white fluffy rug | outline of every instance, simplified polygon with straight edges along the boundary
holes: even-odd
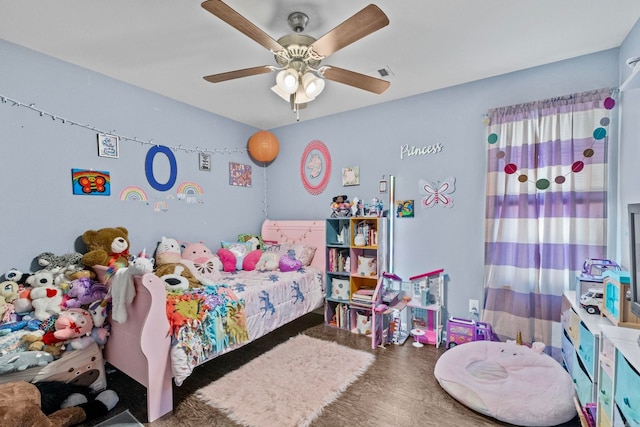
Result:
[[[208,404],[225,412],[234,421],[245,426],[254,427],[263,427],[272,426],[285,427],[308,426],[322,411],[324,407],[333,401],[371,365],[376,357],[364,351],[351,349],[336,343],[312,338],[305,335],[298,335],[207,386],[197,391],[196,396]]]

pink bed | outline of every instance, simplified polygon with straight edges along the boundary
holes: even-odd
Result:
[[[168,333],[169,325],[166,315],[166,295],[164,285],[154,273],[134,277],[136,296],[133,302],[127,309],[127,321],[123,323],[111,322],[112,328],[110,337],[104,351],[105,360],[118,369],[147,388],[147,403],[148,421],[151,422],[173,410],[171,343],[171,337]],[[262,226],[261,235],[264,240],[292,243],[300,243],[318,248],[310,266],[305,269],[307,275],[316,277],[312,281],[319,282],[319,286],[310,287],[305,297],[306,303],[297,305],[295,310],[268,320],[268,323],[257,324],[255,319],[262,317],[261,308],[257,299],[247,294],[246,308],[250,342],[287,323],[321,306],[324,300],[324,289],[323,280],[325,269],[325,220],[297,221],[278,221],[266,220]],[[246,342],[214,355],[209,360],[248,343]],[[264,282],[265,286],[274,286],[268,276]],[[297,274],[296,281],[302,280],[300,273],[292,272],[292,276]],[[280,275],[291,274],[276,272]]]

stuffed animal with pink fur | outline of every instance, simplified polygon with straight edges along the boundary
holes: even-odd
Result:
[[[184,242],[182,251],[180,263],[184,264],[201,283],[215,283],[219,278],[219,273],[223,268],[222,262],[217,255],[212,253],[208,247],[202,242],[192,243]]]

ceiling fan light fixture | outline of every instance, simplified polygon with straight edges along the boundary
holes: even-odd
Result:
[[[323,90],[325,85],[325,80],[315,75],[311,72],[306,72],[302,77],[302,84],[306,96],[313,99],[320,94]]]
[[[315,97],[307,95],[307,94],[303,86],[300,86],[296,92],[295,93],[295,104],[305,104],[315,99]]]
[[[298,72],[292,68],[288,68],[279,72],[276,77],[276,83],[279,89],[285,93],[290,94],[295,93],[298,88],[299,84],[299,79]]]

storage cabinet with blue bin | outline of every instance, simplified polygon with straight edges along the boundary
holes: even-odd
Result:
[[[600,385],[599,389],[597,417],[598,426],[640,426],[640,330],[604,324],[601,329],[599,376]]]
[[[575,291],[565,291],[563,295],[561,319],[563,327],[562,350],[565,367],[571,376],[574,382],[578,399],[583,407],[590,403],[596,403],[598,396],[598,362],[600,327],[611,322],[597,314],[590,314],[580,307],[576,298]]]

